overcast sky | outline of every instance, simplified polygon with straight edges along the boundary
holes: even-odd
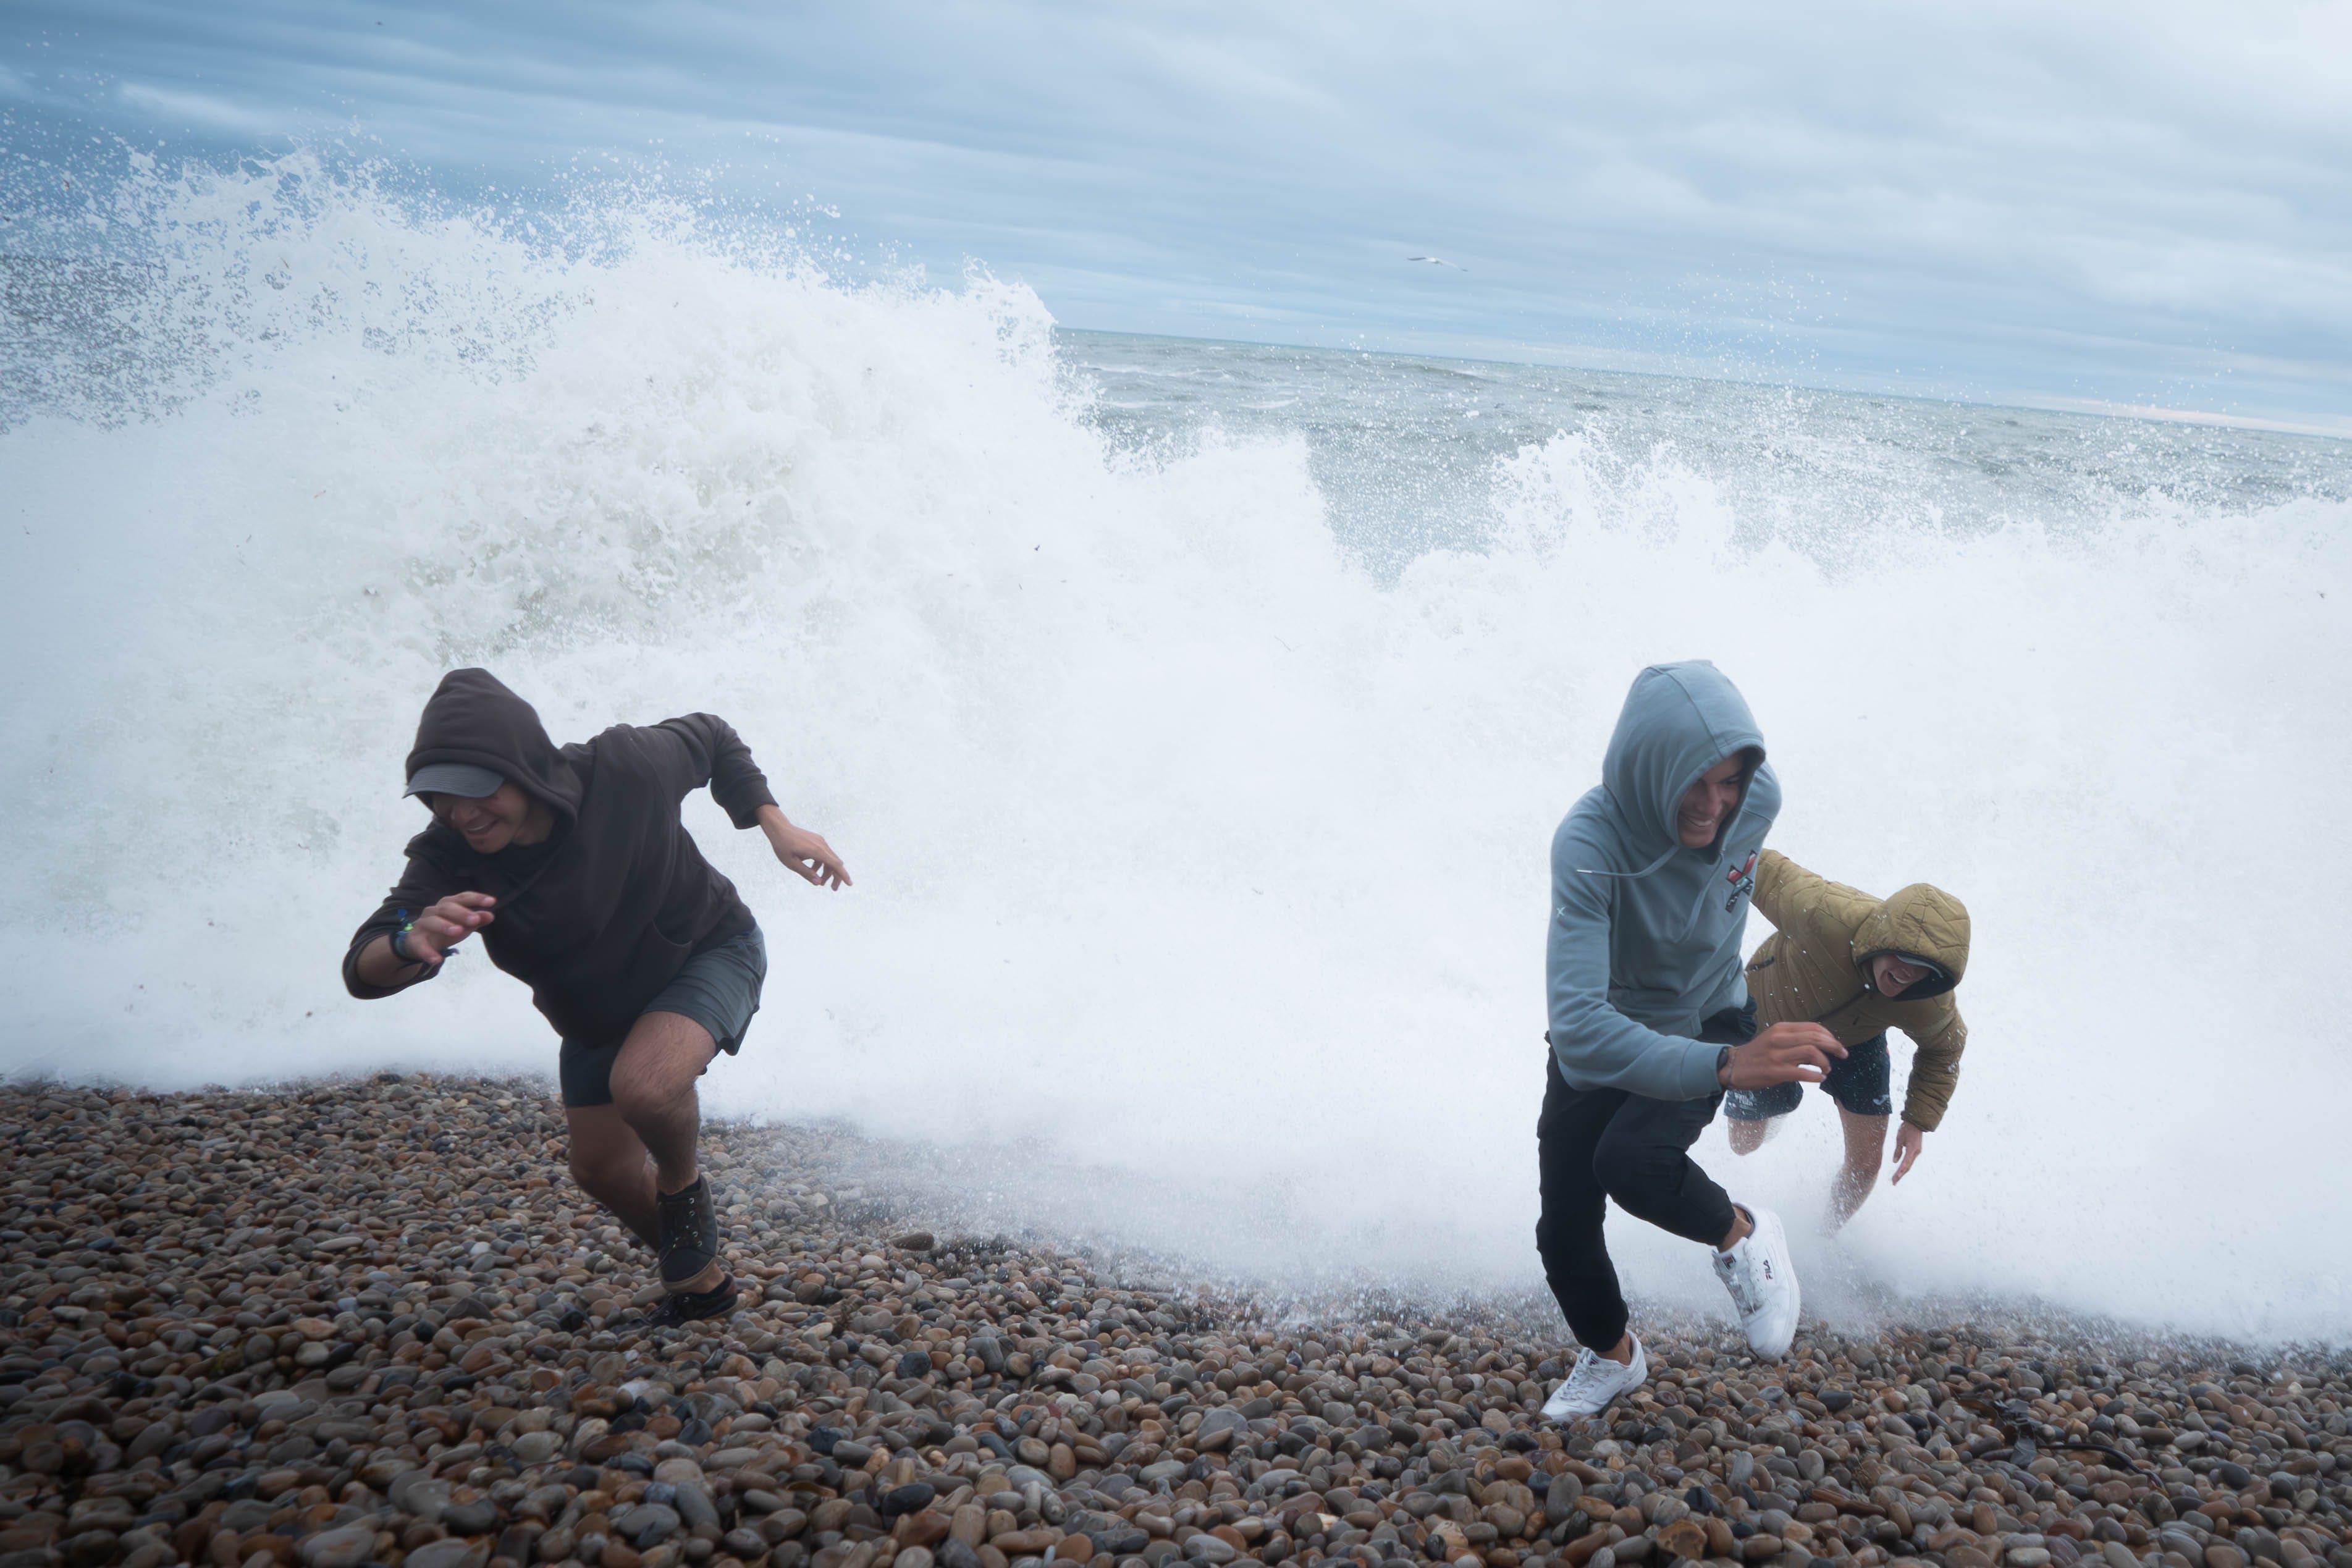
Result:
[[[740,195],[825,203],[835,232],[956,278],[969,259],[1029,283],[1067,326],[1675,368],[2008,400],[2189,407],[2352,431],[2352,1],[1995,0],[1701,5],[1293,3],[1061,4],[1018,0],[835,5],[351,4],[346,0],[11,0],[0,9],[0,132],[24,147],[83,126],[209,156],[352,133],[457,187],[541,188],[587,156],[660,160]]]

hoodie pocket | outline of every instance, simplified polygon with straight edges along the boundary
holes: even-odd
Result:
[[[671,938],[657,923],[648,922],[629,968],[633,993],[647,1000],[675,977],[691,954],[691,943]]]

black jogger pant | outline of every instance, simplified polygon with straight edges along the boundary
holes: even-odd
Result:
[[[1567,1085],[1548,1051],[1548,1084],[1538,1128],[1541,1209],[1536,1237],[1547,1279],[1576,1339],[1599,1352],[1613,1348],[1625,1332],[1629,1312],[1603,1237],[1605,1200],[1613,1198],[1624,1211],[1682,1237],[1716,1247],[1734,1225],[1734,1207],[1724,1191],[1686,1153],[1716,1113],[1721,1095],[1680,1101],[1654,1100],[1620,1089],[1576,1089]],[[1706,1020],[1697,1038],[1715,1044],[1742,1044],[1755,1034],[1753,1008],[1720,1012]]]

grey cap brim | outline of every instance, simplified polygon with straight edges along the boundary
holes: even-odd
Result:
[[[482,798],[495,794],[505,781],[501,774],[485,767],[457,763],[425,764],[410,776],[404,795],[410,796],[426,794],[444,794],[465,798]]]

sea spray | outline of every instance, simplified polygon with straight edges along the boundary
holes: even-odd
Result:
[[[2158,1324],[2273,1337],[2340,1335],[2352,1278],[2325,1240],[2348,1167],[2334,1122],[2351,1073],[2333,979],[2347,936],[2346,504],[2326,487],[2244,505],[2094,486],[2021,486],[2012,515],[1959,525],[1901,506],[1767,505],[1738,448],[1648,444],[1595,419],[1496,456],[1467,515],[1402,561],[1360,548],[1305,435],[1209,430],[1150,447],[1118,439],[1028,292],[992,281],[854,283],[661,202],[603,214],[594,245],[396,196],[362,177],[301,161],[125,185],[148,288],[110,307],[156,361],[102,387],[75,378],[0,435],[9,887],[0,926],[12,1070],[175,1086],[407,1067],[548,1072],[554,1043],[519,988],[470,952],[441,981],[390,1004],[350,1002],[334,968],[422,816],[396,797],[415,710],[445,667],[484,662],[537,703],[558,739],[706,708],[744,732],[789,808],[848,858],[856,889],[814,894],[698,798],[687,820],[767,925],[775,970],[744,1054],[704,1080],[719,1111],[816,1118],[948,1145],[975,1212],[1064,1223],[1275,1278],[1530,1286],[1548,842],[1597,763],[1626,682],[1644,661],[1710,657],[1747,691],[1789,795],[1774,844],[1823,873],[1880,892],[1924,878],[1969,902],[1979,942],[1961,1002],[1972,1036],[1953,1113],[1902,1189],[1880,1192],[1840,1243],[1798,1243],[1819,1299],[1861,1310],[1920,1292],[2032,1296]],[[1811,1095],[1790,1136],[1741,1163],[1710,1132],[1701,1159],[1805,1232],[1834,1163],[1835,1118]],[[1702,1250],[1619,1223],[1621,1265],[1650,1293],[1714,1300]],[[1875,437],[1839,408],[1790,426],[1865,470]]]

